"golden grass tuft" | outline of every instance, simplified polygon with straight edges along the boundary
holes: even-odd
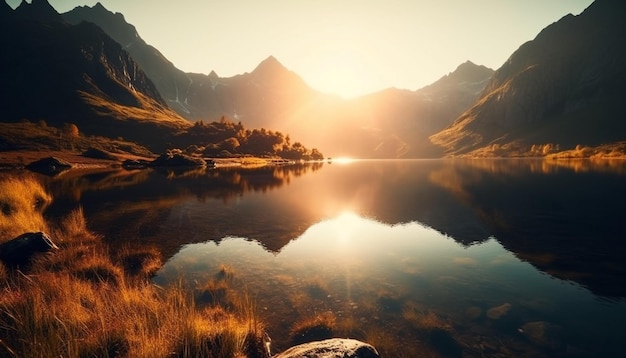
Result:
[[[163,263],[161,254],[157,248],[153,247],[134,247],[126,246],[116,253],[115,260],[123,269],[126,275],[127,275],[141,279],[149,279],[161,268]]]
[[[3,263],[0,262],[0,282],[5,281],[7,278],[7,270]]]
[[[86,223],[81,209],[76,209],[49,231],[60,248],[59,252],[36,259],[28,273],[7,270],[0,264],[0,357],[164,357],[268,357],[265,347],[263,325],[259,320],[254,302],[247,294],[237,296],[233,290],[228,290],[229,305],[209,304],[198,306],[193,296],[182,286],[160,288],[150,283],[149,276],[161,262],[160,253],[154,249],[127,248],[111,255],[101,238],[87,230]],[[30,210],[30,214],[39,216],[33,222],[24,217],[24,223],[42,223],[38,228],[48,228],[39,211]],[[20,181],[4,181],[5,190],[7,183],[19,187],[25,185]],[[31,188],[42,188],[30,182]],[[224,269],[226,277],[233,276]],[[215,280],[227,284],[229,280]]]
[[[43,212],[53,199],[38,181],[30,176],[26,175],[18,178],[0,176],[0,243],[7,241],[23,233],[28,232],[47,231],[48,227],[43,217]]]
[[[300,344],[308,342],[326,339],[333,337],[337,319],[334,313],[330,311],[327,311],[322,313],[302,319],[295,323],[291,330],[291,339],[294,344]]]

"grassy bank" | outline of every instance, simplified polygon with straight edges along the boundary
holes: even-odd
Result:
[[[6,241],[24,232],[47,231],[61,250],[37,257],[28,270],[12,268],[0,263],[0,357],[266,357],[263,341],[263,326],[258,320],[253,301],[245,295],[240,297],[229,295],[227,303],[214,299],[209,303],[196,301],[194,291],[180,285],[173,287],[158,287],[150,283],[149,277],[162,266],[160,254],[155,248],[139,248],[127,247],[116,252],[110,251],[98,236],[88,231],[82,210],[75,210],[57,223],[47,223],[42,214],[51,199],[35,178],[0,178],[0,241]],[[205,295],[212,295],[205,286],[199,289]]]

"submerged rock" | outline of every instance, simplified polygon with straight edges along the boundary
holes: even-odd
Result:
[[[525,324],[520,328],[520,332],[524,334],[529,340],[535,344],[545,347],[553,349],[559,348],[561,345],[562,328],[557,325],[543,321],[535,321],[533,322],[529,322]]]
[[[499,319],[504,316],[508,313],[512,306],[510,303],[504,303],[502,305],[490,308],[487,312],[487,317],[495,320]]]
[[[47,175],[55,175],[71,168],[72,166],[71,164],[61,159],[54,157],[48,157],[32,162],[26,166],[27,169]]]
[[[42,232],[37,232],[33,233],[26,233],[4,243],[0,244],[0,261],[11,267],[21,267],[28,266],[31,260],[36,254],[43,253],[58,249],[57,245],[54,244],[48,235]]]
[[[312,342],[303,344],[290,348],[284,352],[273,357],[275,358],[380,358],[380,355],[374,347],[366,343],[352,339],[344,339],[334,338],[321,341]]]

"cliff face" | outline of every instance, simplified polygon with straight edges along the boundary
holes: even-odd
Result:
[[[11,122],[26,119],[37,121],[42,119],[55,126],[59,126],[66,122],[75,123],[83,133],[115,137],[121,137],[146,143],[154,138],[155,133],[161,134],[190,125],[169,108],[152,82],[128,53],[97,26],[84,22],[73,26],[65,22],[46,0],[37,0],[29,4],[24,2],[14,10],[5,8],[1,9],[0,46],[4,51],[0,61],[0,77],[6,89],[0,99],[0,106],[3,110],[3,121]]]
[[[564,148],[579,144],[596,145],[626,138],[626,122],[623,118],[621,104],[626,93],[623,83],[626,79],[626,18],[626,4],[601,0],[595,2],[578,16],[568,15],[543,30],[535,39],[524,44],[498,69],[476,103],[459,117],[451,126],[430,138],[433,142],[445,148],[446,152],[452,154],[463,154],[493,144],[502,145],[513,144],[518,147],[529,146],[536,143],[553,143]]]

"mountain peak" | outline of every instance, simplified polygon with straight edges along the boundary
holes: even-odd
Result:
[[[58,13],[49,3],[48,0],[32,0],[30,4],[23,0],[22,1],[15,10],[18,14],[26,16],[32,19],[38,19],[57,20],[61,19]]]
[[[468,60],[461,64],[452,72],[442,77],[431,85],[424,87],[424,89],[446,88],[449,86],[456,86],[460,83],[481,83],[491,77],[495,71],[483,65],[477,65]],[[478,86],[482,89],[483,86]]]
[[[92,7],[86,6],[79,6],[61,15],[68,23],[76,25],[83,21],[92,22],[102,29],[117,42],[121,44],[125,48],[140,39],[136,29],[133,25],[127,23],[123,14],[118,12],[114,13],[107,9],[99,2]]]
[[[485,75],[489,75],[493,74],[494,70],[482,65],[475,64],[469,60],[459,65],[454,72],[453,72],[448,75],[460,78],[466,81],[470,81],[483,80]]]
[[[0,15],[11,13],[14,10],[5,2],[7,1],[3,1],[1,2],[0,3]]]
[[[253,73],[260,74],[258,73],[267,74],[274,74],[282,72],[287,70],[275,57],[270,55],[269,57],[264,60],[254,69]]]
[[[114,13],[106,8],[101,2],[97,2],[94,6],[91,7],[87,6],[83,6],[88,9],[89,9],[93,12],[94,16],[110,16],[112,15],[119,18],[118,21],[121,20],[125,22],[125,18],[124,18],[123,14],[122,14],[118,12]]]

